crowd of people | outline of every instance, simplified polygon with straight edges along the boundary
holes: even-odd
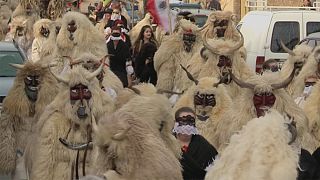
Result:
[[[306,79],[313,76],[319,78],[319,48],[311,49],[302,44],[291,50],[281,47],[291,55],[280,70],[277,60],[269,59],[263,65],[263,72],[257,74],[250,70],[246,62],[246,53],[243,36],[236,30],[234,15],[230,12],[221,11],[221,5],[217,0],[208,1],[206,8],[215,10],[209,16],[206,25],[200,28],[195,23],[195,19],[191,12],[180,12],[177,16],[177,22],[172,32],[164,32],[160,24],[154,31],[152,15],[147,14],[143,20],[131,29],[120,2],[106,0],[97,4],[94,16],[86,16],[78,12],[68,12],[53,19],[37,18],[37,10],[30,11],[30,6],[36,9],[34,4],[24,0],[19,6],[25,14],[13,17],[10,31],[14,30],[12,37],[18,43],[24,44],[33,35],[31,51],[24,65],[12,64],[18,71],[14,84],[4,101],[0,119],[0,138],[5,146],[0,146],[0,173],[10,174],[17,179],[43,179],[54,180],[67,179],[98,180],[105,179],[147,180],[152,179],[193,180],[231,179],[248,180],[275,180],[282,179],[315,180],[320,179],[320,169],[318,129],[318,102],[320,91],[317,83],[309,84]],[[293,100],[302,96],[304,89],[309,85],[314,87],[308,97],[304,97],[305,105],[300,108]],[[163,38],[157,37],[162,33]],[[135,28],[137,34],[133,34]]]

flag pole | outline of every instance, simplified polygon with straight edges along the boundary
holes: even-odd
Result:
[[[169,24],[169,29],[171,35],[172,33],[172,27],[171,14],[170,5],[169,4],[169,0],[166,0],[166,3],[168,8],[168,12]]]

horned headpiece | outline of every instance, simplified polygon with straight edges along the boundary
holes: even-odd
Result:
[[[237,17],[229,11],[213,11],[209,16],[205,25],[204,24],[205,29],[209,31],[209,38],[217,39],[218,38],[224,38],[227,40],[239,41],[239,36],[235,29],[236,19]]]
[[[4,101],[3,107],[12,114],[21,117],[25,117],[31,115],[36,112],[41,112],[45,106],[51,102],[57,92],[56,80],[52,77],[48,70],[48,66],[40,63],[33,63],[32,61],[28,61],[24,64],[10,64],[18,70],[14,84]],[[49,93],[52,96],[48,96]]]

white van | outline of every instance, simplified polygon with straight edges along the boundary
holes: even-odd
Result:
[[[316,32],[320,32],[320,12],[311,10],[296,10],[294,11],[252,11],[246,14],[239,23],[237,27],[244,36],[244,45],[247,51],[247,62],[249,66],[257,72],[261,71],[263,62],[269,59],[277,59],[280,65],[287,59],[288,54],[281,48],[280,41],[282,40],[290,50],[309,34]]]

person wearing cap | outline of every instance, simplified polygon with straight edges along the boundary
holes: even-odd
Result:
[[[180,161],[181,165],[183,169],[183,176],[184,180],[188,179],[197,180],[202,180],[205,176],[208,169],[209,169],[218,153],[216,149],[202,136],[198,132],[195,121],[195,112],[191,108],[187,107],[182,107],[177,110],[175,114],[175,123],[173,131],[176,137],[179,141],[181,145],[182,157]]]
[[[108,39],[108,38],[111,33],[111,29],[113,22],[111,20],[112,9],[107,9],[104,11],[104,15],[103,17],[96,25],[96,26],[100,32],[104,33],[106,39]]]
[[[111,36],[110,34],[110,39],[107,43],[107,45],[108,53],[112,55],[109,59],[110,59],[110,70],[115,74],[116,74],[123,84],[124,87],[128,87],[129,83],[128,80],[128,76],[134,73],[133,70],[132,65],[130,68],[131,59],[129,47],[126,44],[122,39],[121,34],[121,28],[117,26],[113,26],[112,29]]]
[[[116,2],[112,2],[111,7],[113,11],[112,13],[111,20],[114,21],[118,20],[122,20],[123,22],[124,27],[128,27],[127,20],[121,13],[121,6],[120,2],[114,1]]]

